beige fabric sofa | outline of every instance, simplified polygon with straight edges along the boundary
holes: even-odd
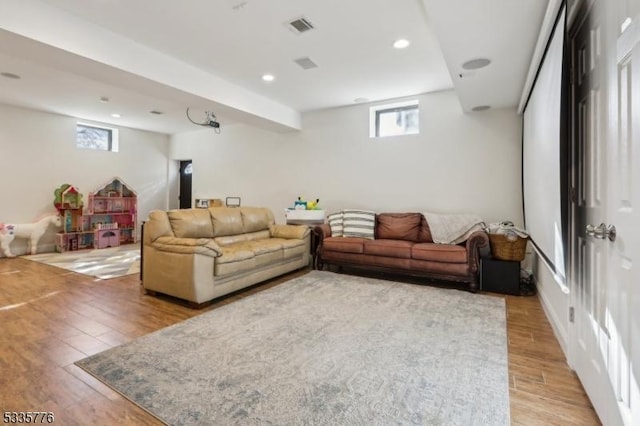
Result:
[[[152,211],[144,225],[144,233],[142,245],[142,285],[148,293],[162,293],[200,304],[234,291],[305,266],[309,265],[310,233],[307,226],[275,224],[273,213],[268,208],[252,207],[214,207],[207,209],[195,209],[160,211]]]

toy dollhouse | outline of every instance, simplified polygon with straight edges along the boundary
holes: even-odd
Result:
[[[120,179],[116,177],[95,191],[89,194],[88,213],[90,220],[90,227],[95,230],[94,247],[100,248],[136,242],[137,193]]]
[[[77,187],[68,184],[64,184],[55,190],[54,206],[58,211],[62,219],[62,229],[56,236],[56,251],[61,252],[90,247],[92,243],[90,232],[83,232],[83,200],[82,195]]]
[[[60,211],[62,209],[82,209],[83,202],[82,199],[82,195],[76,187],[69,184],[64,184],[57,188],[54,192],[55,198],[54,202],[54,206]]]
[[[99,248],[113,247],[129,243],[135,243],[137,238],[137,193],[120,179],[116,177],[90,194],[89,193],[87,211],[83,214],[82,196],[75,187],[62,185],[59,195],[57,189],[55,204],[63,218],[63,231],[57,234],[56,245],[57,252],[61,252],[86,248]],[[76,201],[70,194],[78,194]],[[68,203],[65,196],[68,191]]]

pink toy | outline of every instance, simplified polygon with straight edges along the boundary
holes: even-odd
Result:
[[[5,257],[16,257],[11,251],[9,245],[16,237],[29,239],[30,253],[36,255],[38,240],[44,235],[50,223],[59,229],[62,225],[62,221],[60,215],[50,215],[34,223],[26,224],[0,224],[0,248]]]

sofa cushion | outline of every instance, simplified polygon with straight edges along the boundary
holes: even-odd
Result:
[[[364,244],[364,254],[371,255],[411,259],[411,248],[415,243],[409,241],[382,239],[377,239],[375,240],[366,240]]]
[[[343,237],[356,237],[370,239],[374,239],[375,223],[375,212],[353,209],[345,209],[343,212]]]
[[[214,236],[210,215],[205,209],[182,209],[180,210],[170,210],[167,213],[174,235],[179,238],[211,238]]]
[[[214,238],[214,240],[218,245],[223,246],[227,246],[238,243],[243,242],[248,240],[247,235],[248,234],[240,234],[236,235],[232,235]]]
[[[278,239],[274,239],[268,238],[269,239],[256,240],[248,241],[244,244],[253,251],[255,255],[257,255],[274,252],[282,250],[282,243]]]
[[[337,212],[339,213],[334,213],[327,216],[327,222],[331,229],[331,236],[336,237],[341,237],[343,234],[343,212]]]
[[[255,267],[269,266],[281,262],[283,258],[283,249],[277,249],[279,250],[268,252],[264,252],[260,254],[256,254],[255,258]]]
[[[427,222],[425,217],[421,213],[421,220],[420,229],[417,241],[423,243],[431,243],[434,241],[433,240],[428,222]]]
[[[283,254],[282,245],[276,241],[269,240],[256,240],[246,243],[249,244],[253,251],[255,256],[255,267],[274,264],[282,260]]]
[[[261,231],[253,232],[244,234],[246,238],[246,241],[259,240],[267,239],[271,236],[269,231],[267,230],[263,230]]]
[[[171,237],[174,236],[170,221],[165,211],[156,210],[149,213],[149,219],[144,226],[144,231],[145,243],[148,241],[155,241],[158,237],[167,236]]]
[[[275,224],[270,226],[270,236],[277,238],[292,239],[302,239],[310,232],[308,225],[289,225]]]
[[[221,248],[224,255],[217,259],[215,266],[215,275],[225,275],[247,271],[251,269],[270,265],[295,256],[304,253],[305,249],[303,240],[289,240],[277,238],[268,238],[264,239],[241,241]]]
[[[417,242],[421,228],[421,221],[423,217],[421,213],[382,213],[377,215],[376,232],[376,239],[404,240]]]
[[[300,256],[309,251],[305,246],[305,241],[300,239],[287,239],[275,238],[275,240],[278,240],[281,244],[283,248],[283,258],[287,259]]]
[[[202,238],[198,239],[192,238],[180,238],[167,236],[163,236],[156,239],[152,244],[153,247],[161,251],[190,254],[197,253],[212,257],[216,257],[222,255],[221,247],[210,238]]]
[[[273,215],[270,209],[259,207],[241,207],[240,212],[242,217],[243,229],[244,233],[254,232],[269,229],[269,226],[274,223]]]
[[[330,237],[324,239],[322,243],[323,245],[323,251],[331,251],[347,253],[363,254],[363,245],[366,240],[362,238],[342,237]]]
[[[241,234],[218,237],[214,238],[214,241],[220,245],[224,246],[241,242],[246,241],[270,239],[270,232],[267,230],[263,230],[261,231],[253,232]]]
[[[216,207],[212,207],[208,209],[213,227],[213,233],[215,237],[243,234],[244,232],[243,221],[240,208]]]
[[[411,249],[412,259],[450,263],[467,263],[467,253],[466,248],[458,245],[448,244],[422,243],[415,243]]]
[[[238,243],[233,245],[225,246],[221,247],[222,255],[216,259],[216,263],[219,264],[230,263],[253,258],[255,255],[253,249],[244,243]]]

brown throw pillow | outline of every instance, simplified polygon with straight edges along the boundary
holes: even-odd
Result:
[[[376,239],[391,239],[411,241],[418,241],[421,226],[422,215],[419,213],[382,213],[377,215]]]
[[[421,215],[421,222],[420,231],[418,237],[418,242],[423,243],[433,243],[433,240],[428,223],[423,215]]]

